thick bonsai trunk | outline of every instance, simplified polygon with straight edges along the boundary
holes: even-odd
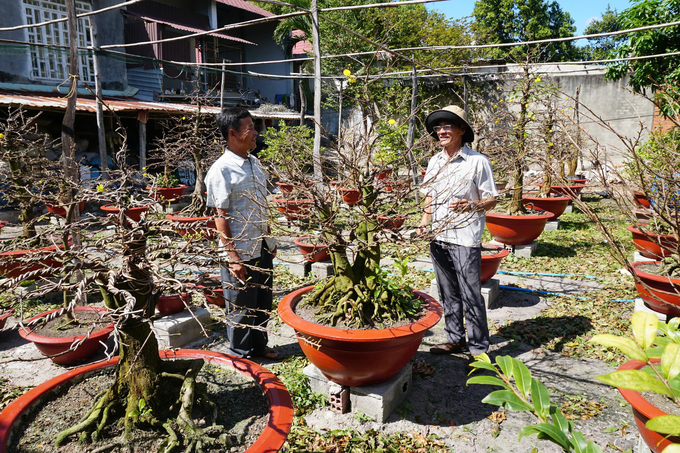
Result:
[[[519,117],[514,133],[518,151],[514,166],[514,184],[512,190],[513,192],[508,214],[515,215],[527,212],[522,202],[523,182],[523,159],[527,154],[526,150],[527,146],[526,131],[527,125],[529,121],[528,108],[528,104],[530,100],[531,88],[531,78],[529,72],[529,65],[525,65],[522,89]]]
[[[554,120],[551,112],[549,112],[549,116],[545,128],[546,129],[545,136],[546,147],[544,173],[543,176],[543,183],[540,191],[539,192],[539,196],[548,198],[550,193],[550,188],[552,184],[552,167],[554,155],[554,134],[553,130],[554,124]]]

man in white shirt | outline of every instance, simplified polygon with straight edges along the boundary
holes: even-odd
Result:
[[[227,328],[230,353],[242,357],[263,357],[274,360],[279,358],[279,352],[267,346],[268,338],[266,328],[272,306],[272,280],[273,258],[276,253],[275,241],[268,236],[269,230],[267,222],[267,178],[266,171],[255,157],[249,155],[249,151],[256,146],[257,131],[249,111],[239,107],[224,108],[215,120],[227,144],[224,154],[211,166],[205,178],[208,206],[214,207],[217,214],[215,219],[216,227],[220,235],[220,254],[230,262],[220,270],[230,323]]]
[[[431,223],[433,239],[429,247],[437,281],[440,299],[444,309],[447,342],[431,347],[430,352],[434,354],[469,353],[474,356],[486,352],[489,347],[489,333],[485,307],[481,292],[481,238],[485,223],[485,212],[495,207],[497,194],[491,164],[487,158],[463,145],[474,141],[474,133],[468,122],[466,113],[458,106],[448,106],[430,114],[426,120],[426,129],[433,137],[438,138],[444,149],[431,158],[425,174],[422,191],[425,196],[424,211],[418,232],[423,235]]]

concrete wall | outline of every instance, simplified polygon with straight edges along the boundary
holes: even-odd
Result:
[[[7,83],[29,83],[28,77],[30,66],[30,61],[27,48],[11,47],[6,43],[0,43],[0,82]],[[2,14],[0,14],[0,27],[8,27],[25,24],[25,20],[21,0],[4,0],[2,3]],[[0,32],[0,38],[19,41],[27,41],[27,33],[25,29],[21,29],[16,31],[6,31]]]
[[[258,44],[258,46],[244,44],[243,61],[257,61],[280,60],[285,59],[285,52],[272,38],[276,23],[266,23],[245,28],[243,35],[244,39]],[[277,94],[286,94],[290,97],[293,92],[293,79],[264,79],[252,77],[244,77],[244,83],[246,87],[259,92],[262,97],[267,98],[269,102],[273,103]],[[244,71],[252,71],[258,73],[268,74],[289,75],[292,67],[291,62],[273,64],[244,66]],[[299,93],[294,93],[296,99]]]
[[[124,35],[123,18],[119,9],[96,15],[99,45],[113,44],[118,43],[124,43]],[[127,71],[125,62],[110,56],[100,56],[100,66],[102,81],[102,88],[106,90],[124,90],[128,87],[127,80]],[[92,4],[93,10],[104,8],[120,3],[120,0],[93,0]],[[120,51],[123,49],[111,49]]]

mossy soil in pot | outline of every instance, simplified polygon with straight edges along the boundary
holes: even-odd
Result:
[[[57,449],[53,444],[58,433],[74,425],[86,414],[96,396],[113,383],[114,367],[97,372],[86,379],[74,384],[62,386],[59,392],[47,398],[33,410],[29,416],[23,418],[19,427],[14,430],[15,434],[8,451],[19,453],[51,452],[68,453],[80,453],[112,444],[112,448],[104,451],[128,451],[121,447],[114,446],[120,439],[123,427],[117,426],[106,429],[106,439],[88,446],[81,445],[76,439]],[[216,404],[218,410],[217,423],[226,427],[233,441],[233,447],[228,452],[244,452],[254,443],[263,431],[269,420],[269,407],[267,401],[260,388],[254,380],[235,371],[205,363],[197,381],[207,384],[207,390],[211,401]],[[129,451],[140,452],[156,452],[160,443],[167,437],[167,432],[134,430],[133,435],[133,448]],[[203,417],[199,405],[195,405],[193,415],[199,426]],[[204,445],[204,451],[224,452],[224,447],[220,446],[214,451]]]
[[[668,275],[663,271],[661,266],[654,262],[649,262],[651,263],[646,263],[638,264],[634,267],[638,270],[650,274],[654,275],[659,277],[668,278]],[[680,288],[677,290],[680,291]]]
[[[30,327],[31,332],[42,336],[56,338],[70,337],[84,335],[91,331],[99,331],[108,325],[112,322],[106,318],[102,319],[100,312],[77,312],[76,320],[72,320],[65,315],[52,319],[44,323],[39,323]],[[93,324],[97,324],[93,330],[92,329]]]

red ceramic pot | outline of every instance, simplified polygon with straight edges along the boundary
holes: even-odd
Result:
[[[393,192],[391,191],[400,192],[405,192],[409,190],[411,182],[410,180],[394,180],[386,179],[382,181],[383,187],[386,192]]]
[[[311,262],[317,262],[328,261],[330,258],[327,245],[323,244],[313,244],[308,241],[313,237],[311,236],[305,236],[294,239],[294,243],[298,246],[306,261]]]
[[[639,392],[632,390],[617,388],[623,398],[632,406],[633,414],[640,435],[652,452],[657,453],[661,453],[668,445],[680,443],[680,437],[671,436],[667,438],[663,435],[645,428],[646,422],[653,418],[667,414],[656,407],[642,396]],[[630,360],[618,367],[618,371],[625,370],[638,370],[646,366],[645,362],[634,360]],[[660,359],[651,359],[653,363],[660,363]]]
[[[481,271],[480,275],[482,284],[490,279],[495,275],[499,268],[502,260],[505,257],[509,254],[508,250],[504,248],[490,244],[484,243],[482,245],[484,249],[493,249],[497,251],[497,253],[490,255],[481,255]]]
[[[401,227],[404,223],[408,216],[402,216],[398,215],[396,216],[378,216],[378,220],[383,228],[388,229],[397,229]]]
[[[179,211],[171,214],[166,214],[166,219],[173,221],[177,224],[175,227],[178,234],[182,236],[195,236],[199,234],[208,239],[213,239],[217,237],[218,233],[216,227],[215,220],[211,217],[187,217],[179,216]]]
[[[571,200],[569,197],[559,197],[545,198],[533,196],[537,194],[526,194],[522,196],[524,205],[531,204],[536,209],[548,212],[553,214],[547,221],[554,221],[565,211]]]
[[[4,327],[5,326],[7,319],[15,312],[13,311],[15,310],[11,309],[6,312],[2,314],[0,314],[0,332]]]
[[[199,286],[209,304],[210,303],[222,307],[226,307],[225,297],[224,299],[223,289],[220,276],[213,276],[208,279],[213,283],[203,286]]]
[[[146,212],[150,208],[147,206],[138,206],[136,207],[132,207],[126,210],[126,217],[135,222],[140,222],[142,213]],[[108,204],[100,207],[100,209],[109,214],[118,216],[120,209],[114,206],[114,204]]]
[[[524,216],[506,215],[486,212],[486,227],[495,240],[504,244],[513,245],[524,245],[531,244],[542,232],[548,220],[554,214],[536,210],[537,214]]]
[[[181,312],[189,305],[191,298],[188,293],[181,293],[183,294],[163,295],[160,296],[156,306],[157,310],[164,315],[167,315]]]
[[[180,186],[168,188],[161,188],[157,187],[154,189],[153,187],[149,186],[146,187],[147,190],[151,191],[152,197],[156,200],[160,202],[170,202],[174,201],[183,197],[186,191],[187,187],[186,185],[180,185]]]
[[[106,341],[114,326],[112,323],[99,330],[92,332],[86,340],[75,350],[61,355],[56,355],[69,350],[71,345],[76,341],[84,339],[86,335],[73,336],[69,337],[47,337],[32,332],[30,327],[25,327],[19,328],[19,335],[26,340],[34,343],[39,350],[44,354],[50,357],[53,362],[62,365],[72,365],[80,363],[88,359],[96,353]],[[75,312],[94,312],[103,315],[107,313],[107,309],[96,307],[75,307]],[[61,309],[56,309],[35,316],[26,321],[26,324],[37,319],[42,318],[52,313],[59,311]]]
[[[375,178],[378,180],[383,180],[389,177],[392,173],[392,169],[388,168],[383,168],[385,169],[378,170],[375,174]]]
[[[61,206],[52,205],[52,204],[45,203],[46,209],[50,212],[58,216],[62,217],[66,217],[67,209]],[[82,201],[78,203],[79,212],[82,213],[85,207],[85,203],[86,202]]]
[[[3,228],[8,225],[8,222],[3,220],[0,220],[0,232],[2,229]]]
[[[631,212],[639,222],[639,223],[644,224],[649,223],[650,219],[652,219],[655,214],[651,209],[631,209]]]
[[[323,326],[303,320],[294,313],[294,306],[304,293],[312,291],[315,286],[310,286],[295,291],[285,296],[278,305],[278,313],[283,322],[295,329],[299,339],[299,344],[305,355],[322,373],[327,379],[342,385],[353,386],[364,386],[378,384],[389,380],[410,361],[417,351],[425,332],[436,324],[442,316],[442,308],[431,296],[419,291],[414,291],[415,295],[428,304],[428,312],[424,317],[413,323],[398,328],[373,330],[352,330]]]
[[[280,181],[275,183],[278,187],[283,195],[288,194],[292,192],[294,188],[293,184],[286,182],[285,182]]]
[[[645,194],[638,192],[633,192],[633,198],[636,204],[644,208],[649,209],[651,206],[649,198]]]
[[[576,184],[572,185],[551,185],[550,193],[559,196],[569,197],[572,200],[580,194],[582,190],[586,187],[584,184]],[[537,186],[542,188],[542,184],[538,183]]]
[[[361,193],[358,189],[342,188],[337,188],[342,197],[344,202],[348,205],[351,206],[358,204],[361,197]]]
[[[631,232],[635,247],[639,250],[642,255],[648,258],[655,259],[660,259],[671,255],[673,252],[678,250],[678,236],[670,234],[656,234],[646,231],[642,231],[632,226],[628,226],[627,230]]]
[[[0,253],[0,275],[9,278],[15,278],[27,273],[41,269],[48,268],[61,268],[62,262],[55,259],[46,257],[41,259],[39,263],[31,264],[24,264],[19,262],[20,259],[33,253],[36,257],[40,254],[46,255],[57,250],[57,246],[51,246],[37,249],[25,250],[18,250],[8,251]],[[42,275],[45,277],[48,275]]]
[[[311,215],[311,211],[314,205],[313,200],[309,199],[301,200],[289,200],[282,198],[273,198],[272,201],[277,204],[278,209],[288,220],[298,220],[307,218]]]
[[[214,365],[231,369],[251,378],[257,382],[266,397],[269,404],[269,420],[261,435],[244,453],[272,453],[278,451],[284,443],[292,425],[293,415],[293,409],[291,397],[284,385],[276,376],[265,368],[251,361],[226,354],[211,351],[195,350],[181,350],[159,350],[160,357],[167,360],[182,359],[202,359],[206,362]],[[112,367],[118,363],[119,357],[114,357],[110,362],[104,361],[74,369],[60,375],[32,389],[15,400],[0,413],[0,453],[6,453],[13,430],[25,413],[47,395],[61,386],[78,377],[106,367]]]
[[[658,264],[661,262],[636,262],[631,264],[636,276],[636,289],[643,300],[646,306],[655,311],[673,317],[680,316],[680,279],[673,279],[669,277],[663,277],[645,272],[636,267],[646,264]]]

